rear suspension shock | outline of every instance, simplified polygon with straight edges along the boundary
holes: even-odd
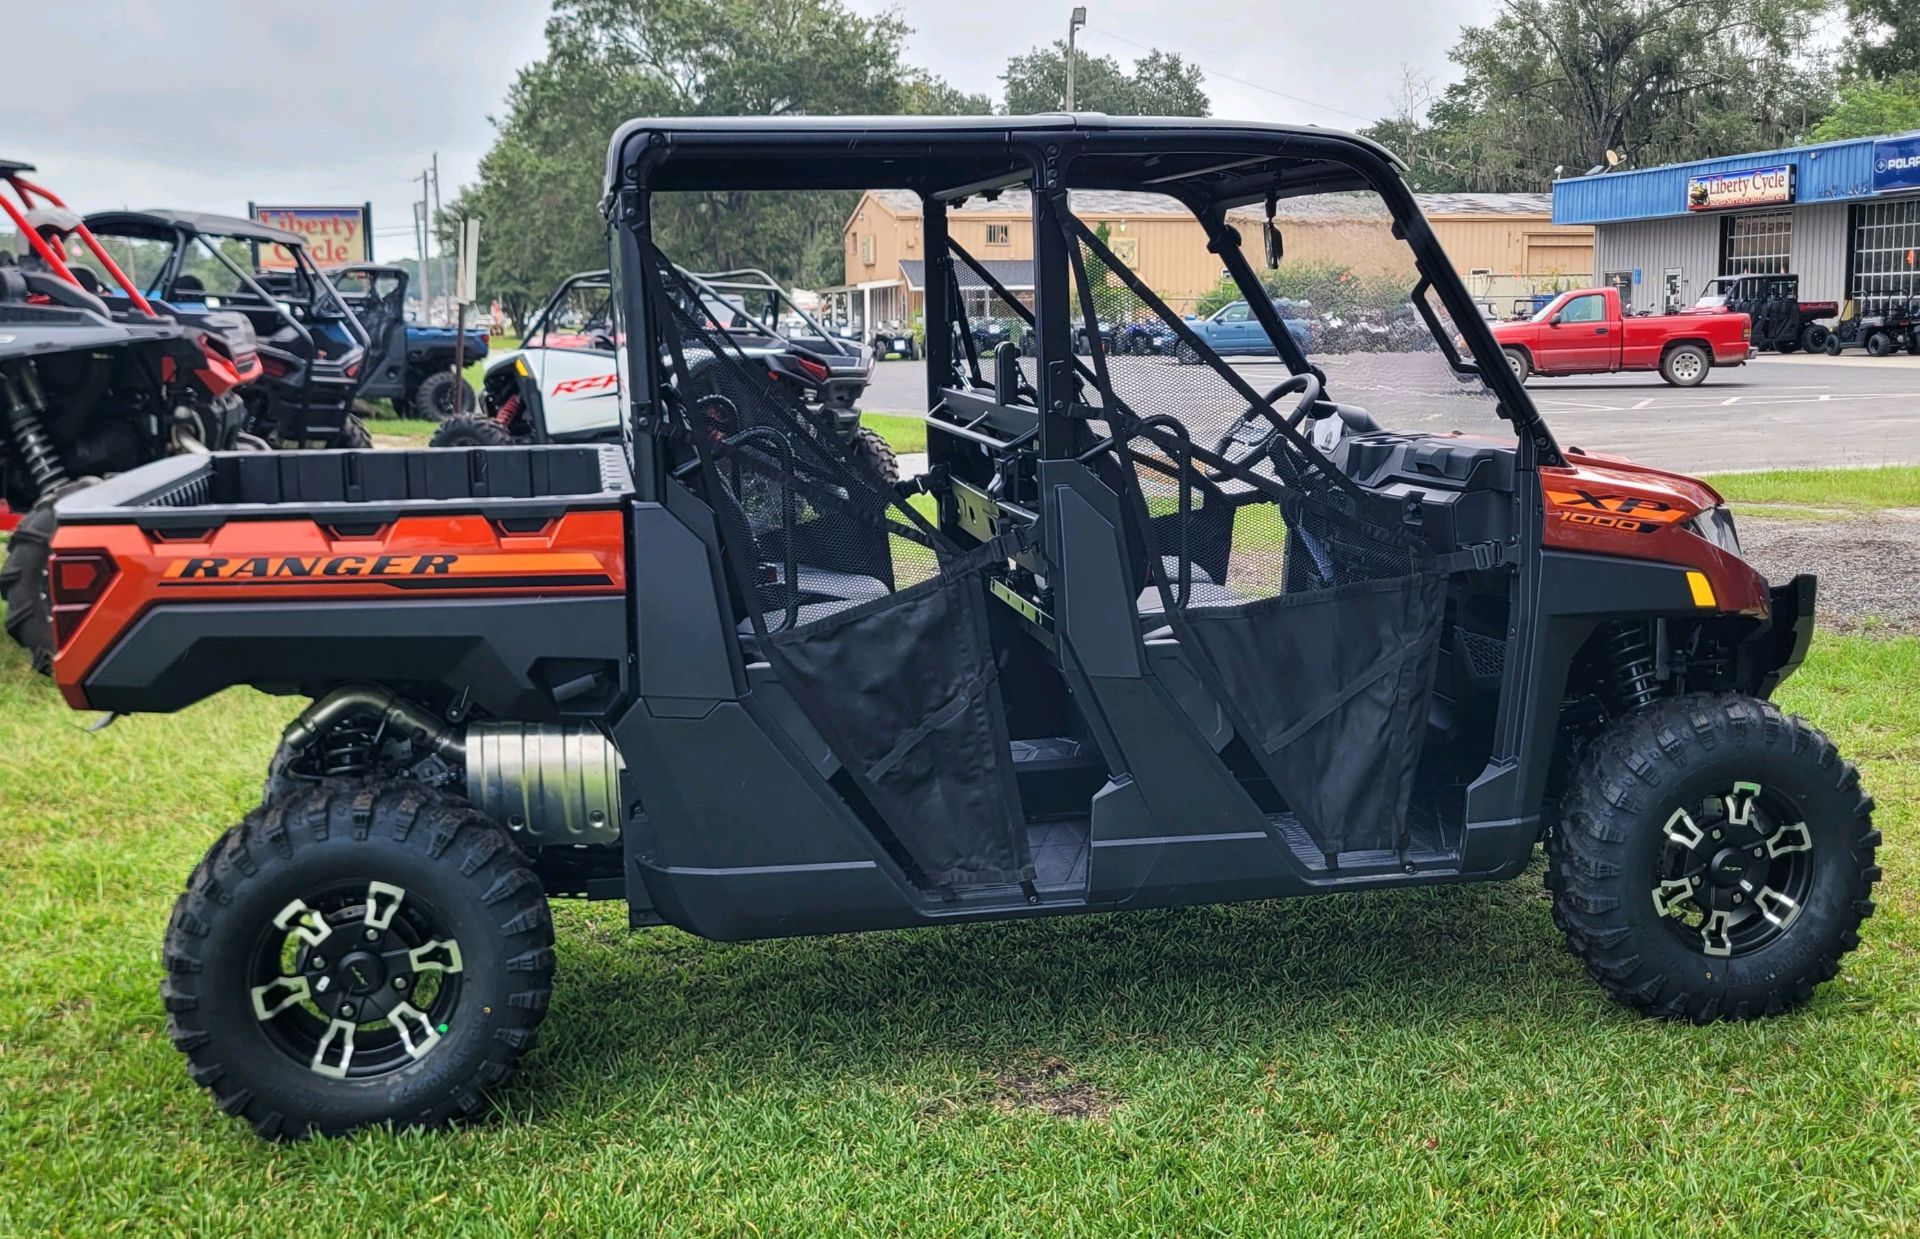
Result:
[[[29,362],[10,372],[0,371],[0,387],[4,387],[14,448],[38,495],[43,495],[67,479],[66,468],[45,429],[46,402],[33,365]]]
[[[1610,626],[1605,638],[1614,687],[1622,712],[1632,711],[1653,701],[1658,695],[1654,654],[1644,622],[1620,621]]]

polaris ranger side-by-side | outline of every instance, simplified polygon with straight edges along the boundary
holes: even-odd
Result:
[[[1239,122],[1048,115],[1011,118],[689,118],[634,121],[613,136],[606,179],[623,444],[229,455],[156,462],[62,502],[54,552],[60,687],[76,709],[173,711],[238,683],[314,699],[288,726],[261,805],[213,845],[178,901],[166,935],[163,995],[173,1041],[221,1106],[272,1137],[471,1116],[532,1045],[554,984],[549,898],[623,899],[634,927],[666,924],[727,941],[1517,877],[1545,836],[1554,919],[1604,989],[1641,1012],[1699,1022],[1756,1017],[1801,1004],[1855,944],[1878,875],[1870,801],[1827,737],[1767,701],[1812,639],[1814,578],[1769,584],[1743,560],[1731,515],[1704,483],[1559,445],[1512,371],[1383,149],[1337,132]],[[862,470],[756,356],[714,323],[651,230],[654,195],[687,190],[844,190],[877,186],[913,190],[924,204],[929,472],[893,486]],[[1375,227],[1431,340],[1402,354],[1307,355],[1271,303],[1227,210],[1267,203],[1266,259],[1282,262],[1274,203],[1337,194],[1342,217]],[[1069,189],[1154,190],[1192,210],[1290,376],[1257,391],[1067,206]],[[1034,332],[1034,354],[976,347],[960,282],[994,277],[947,229],[950,208],[1015,186],[1033,194],[1033,299],[995,292]],[[1124,300],[1161,318],[1196,361],[1112,353],[1098,329]]]

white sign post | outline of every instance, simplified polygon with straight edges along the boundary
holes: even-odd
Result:
[[[471,411],[468,405],[468,388],[463,378],[466,310],[469,304],[477,298],[477,255],[479,243],[480,219],[468,216],[462,223],[458,240],[454,297],[456,308],[456,332],[453,369],[455,380],[452,386],[450,413],[457,415]],[[434,410],[426,410],[427,416],[433,416]]]

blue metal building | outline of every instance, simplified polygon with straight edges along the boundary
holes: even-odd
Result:
[[[1713,277],[1749,273],[1794,273],[1800,277],[1802,300],[1859,300],[1864,309],[1920,295],[1920,132],[1764,151],[1662,167],[1560,179],[1553,186],[1553,221],[1557,224],[1589,224],[1595,227],[1595,265],[1602,279],[1619,286],[1637,309],[1660,312],[1690,305]]]

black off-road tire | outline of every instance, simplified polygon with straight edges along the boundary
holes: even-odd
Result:
[[[1699,345],[1681,344],[1668,350],[1661,359],[1659,370],[1661,377],[1671,385],[1678,387],[1690,387],[1697,386],[1704,382],[1712,368],[1712,359]]]
[[[1867,336],[1865,342],[1865,350],[1870,356],[1878,358],[1886,356],[1892,351],[1893,345],[1891,337],[1886,332],[1874,331]]]
[[[1624,718],[1590,744],[1569,783],[1548,846],[1547,880],[1555,920],[1569,947],[1612,997],[1645,1014],[1702,1023],[1777,1014],[1808,1001],[1816,985],[1837,975],[1840,958],[1857,946],[1860,923],[1872,913],[1879,833],[1872,827],[1872,800],[1861,791],[1857,770],[1818,729],[1762,700],[1726,693],[1691,695],[1659,702]],[[1773,937],[1747,951],[1708,955],[1655,906],[1654,874],[1678,808],[1712,795],[1749,779],[1804,814],[1808,884],[1796,915]]]
[[[1198,350],[1183,340],[1176,343],[1173,354],[1176,363],[1181,365],[1198,364],[1201,359]]]
[[[163,996],[172,1043],[189,1058],[189,1074],[227,1111],[272,1140],[343,1134],[365,1126],[436,1127],[474,1116],[532,1046],[551,996],[554,962],[552,925],[541,884],[502,829],[461,800],[410,781],[328,783],[259,807],[212,846],[176,903],[165,937]],[[425,1051],[378,1075],[337,1079],[301,1062],[264,1032],[284,1011],[263,1019],[251,978],[279,917],[321,888],[359,885],[388,882],[443,919],[459,950],[457,1003]],[[354,943],[353,921],[341,921],[313,952]]]
[[[56,527],[54,505],[59,499],[98,482],[96,478],[65,482],[39,498],[11,533],[0,569],[0,597],[6,604],[5,628],[8,635],[27,652],[33,671],[50,675],[55,651],[48,577],[49,546]]]
[[[437,427],[428,445],[435,448],[512,446],[518,441],[510,430],[492,418],[473,415],[462,415],[447,418]]]
[[[461,376],[449,369],[435,371],[424,377],[413,390],[408,400],[418,416],[444,422],[446,418],[474,413],[478,406],[477,396],[471,385]],[[457,399],[459,407],[454,407]]]
[[[1837,335],[1830,333],[1824,345],[1825,351],[1828,356],[1840,356],[1843,349],[1841,342]]]
[[[1513,348],[1504,348],[1502,353],[1517,382],[1524,385],[1531,376],[1532,370],[1530,356],[1523,349]]]
[[[1830,333],[1828,328],[1818,322],[1806,324],[1802,329],[1799,339],[1799,344],[1804,351],[1810,354],[1826,350]]]
[[[358,415],[348,414],[343,429],[338,441],[338,447],[344,449],[372,449],[374,445],[371,433],[366,424]]]
[[[890,487],[900,479],[900,468],[897,455],[891,445],[876,431],[862,425],[847,446],[850,459],[865,476],[885,487]]]

